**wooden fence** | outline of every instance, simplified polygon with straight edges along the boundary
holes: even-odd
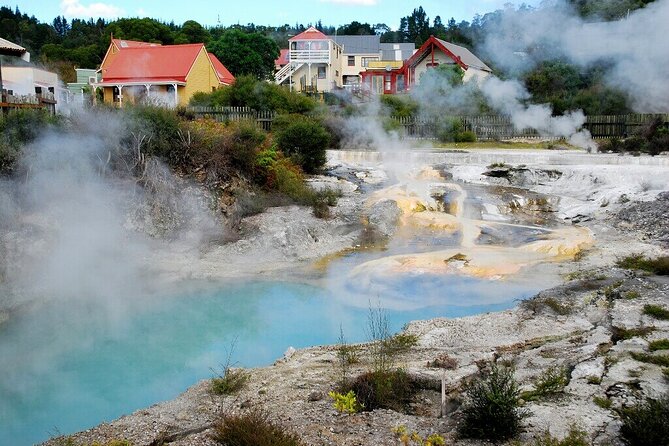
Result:
[[[557,139],[557,137],[547,137],[532,129],[516,129],[509,116],[493,115],[484,115],[482,116],[443,116],[438,119],[413,117],[393,117],[394,122],[399,126],[401,136],[410,139],[438,139],[441,132],[447,132],[457,121],[463,130],[475,132],[478,140],[502,140],[515,138],[538,139]],[[593,116],[586,116],[586,121],[582,128],[588,130],[594,138],[622,138],[633,134],[641,127],[659,117],[666,123],[669,123],[669,114],[631,114],[627,115]]]
[[[532,129],[516,129],[509,116],[499,115],[483,115],[481,116],[443,116],[437,119],[433,118],[409,117],[391,117],[399,129],[400,136],[407,139],[438,139],[441,132],[447,131],[453,122],[458,122],[464,130],[474,132],[478,140],[503,140],[516,138],[535,139],[559,139],[555,137],[547,137]],[[633,134],[643,126],[659,117],[669,124],[669,114],[629,114],[620,115],[587,116],[583,128],[588,130],[594,138],[622,138]],[[197,118],[207,118],[222,122],[250,121],[267,131],[271,130],[275,114],[270,111],[257,111],[248,107],[214,107],[192,106],[187,109]]]
[[[187,109],[194,114],[196,118],[204,118],[213,119],[219,122],[230,122],[249,121],[254,122],[261,128],[267,131],[271,130],[272,122],[274,118],[274,112],[268,111],[257,111],[249,107],[216,107],[192,106]]]

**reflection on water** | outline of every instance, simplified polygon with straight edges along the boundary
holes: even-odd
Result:
[[[198,380],[212,376],[211,368],[216,368],[224,361],[232,339],[237,338],[234,360],[245,366],[267,365],[281,356],[288,346],[300,347],[336,343],[340,325],[351,342],[363,341],[369,302],[367,298],[361,305],[351,301],[354,294],[331,293],[319,287],[287,282],[255,282],[255,283],[216,285],[211,288],[171,297],[162,297],[160,302],[138,302],[131,305],[124,317],[111,319],[92,308],[45,306],[25,314],[19,314],[2,327],[0,338],[0,443],[19,446],[46,439],[56,428],[63,433],[74,432],[163,400],[172,398]],[[405,302],[388,311],[391,328],[397,330],[410,320],[442,316],[459,316],[508,308],[514,305],[514,299],[529,296],[539,289],[506,287],[498,291],[495,301],[480,300],[485,284],[475,279],[453,277],[448,284],[435,278],[401,279],[397,285],[397,293],[391,296],[378,296],[384,305],[384,297]],[[428,292],[432,287],[440,292]]]

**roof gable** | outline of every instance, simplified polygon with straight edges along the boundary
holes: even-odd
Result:
[[[304,40],[329,40],[330,38],[312,26],[303,32],[289,39],[289,41]]]
[[[107,67],[103,67],[102,74],[103,82],[118,81],[126,81],[130,82],[151,79],[167,79],[185,82],[189,72],[203,48],[204,44],[185,44],[187,45],[149,46],[142,46],[128,47],[119,52]]]
[[[227,85],[234,84],[235,78],[230,72],[220,61],[213,53],[208,53],[209,60],[210,60],[220,82]]]
[[[483,62],[466,48],[431,36],[414,54],[407,62],[407,65],[410,66],[422,60],[430,50],[433,45],[437,47],[465,70],[470,67],[485,71],[492,72],[492,69]]]

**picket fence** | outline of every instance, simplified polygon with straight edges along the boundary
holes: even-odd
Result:
[[[218,107],[196,106],[192,106],[187,109],[197,118],[203,118],[212,119],[221,122],[231,122],[248,121],[255,122],[257,126],[267,131],[271,131],[271,127],[275,114],[271,111],[257,111],[249,107]]]

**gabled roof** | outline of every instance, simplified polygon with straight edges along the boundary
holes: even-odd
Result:
[[[220,61],[213,53],[208,53],[209,60],[210,60],[220,82],[227,85],[231,85],[235,80],[235,78],[230,72]]]
[[[471,67],[485,71],[492,72],[492,69],[483,62],[466,48],[431,36],[416,52],[407,62],[408,67],[422,60],[430,50],[433,45],[440,49],[464,69]]]
[[[204,45],[200,44],[141,46],[127,47],[118,53],[108,67],[102,69],[102,83],[123,81],[134,82],[164,80],[171,80],[179,82],[184,82],[199,53],[203,50]]]
[[[312,26],[303,32],[289,39],[289,41],[304,40],[330,40],[330,37],[327,36],[320,31]]]
[[[468,49],[462,46],[457,45],[437,38],[435,38],[442,46],[458,57],[468,66],[483,70],[492,72],[492,69],[483,62]]]
[[[413,55],[416,50],[415,43],[380,43],[381,55],[381,60],[407,60]]]
[[[289,49],[281,49],[280,52],[279,56],[275,61],[275,66],[277,69],[282,67],[288,64],[289,62]]]

